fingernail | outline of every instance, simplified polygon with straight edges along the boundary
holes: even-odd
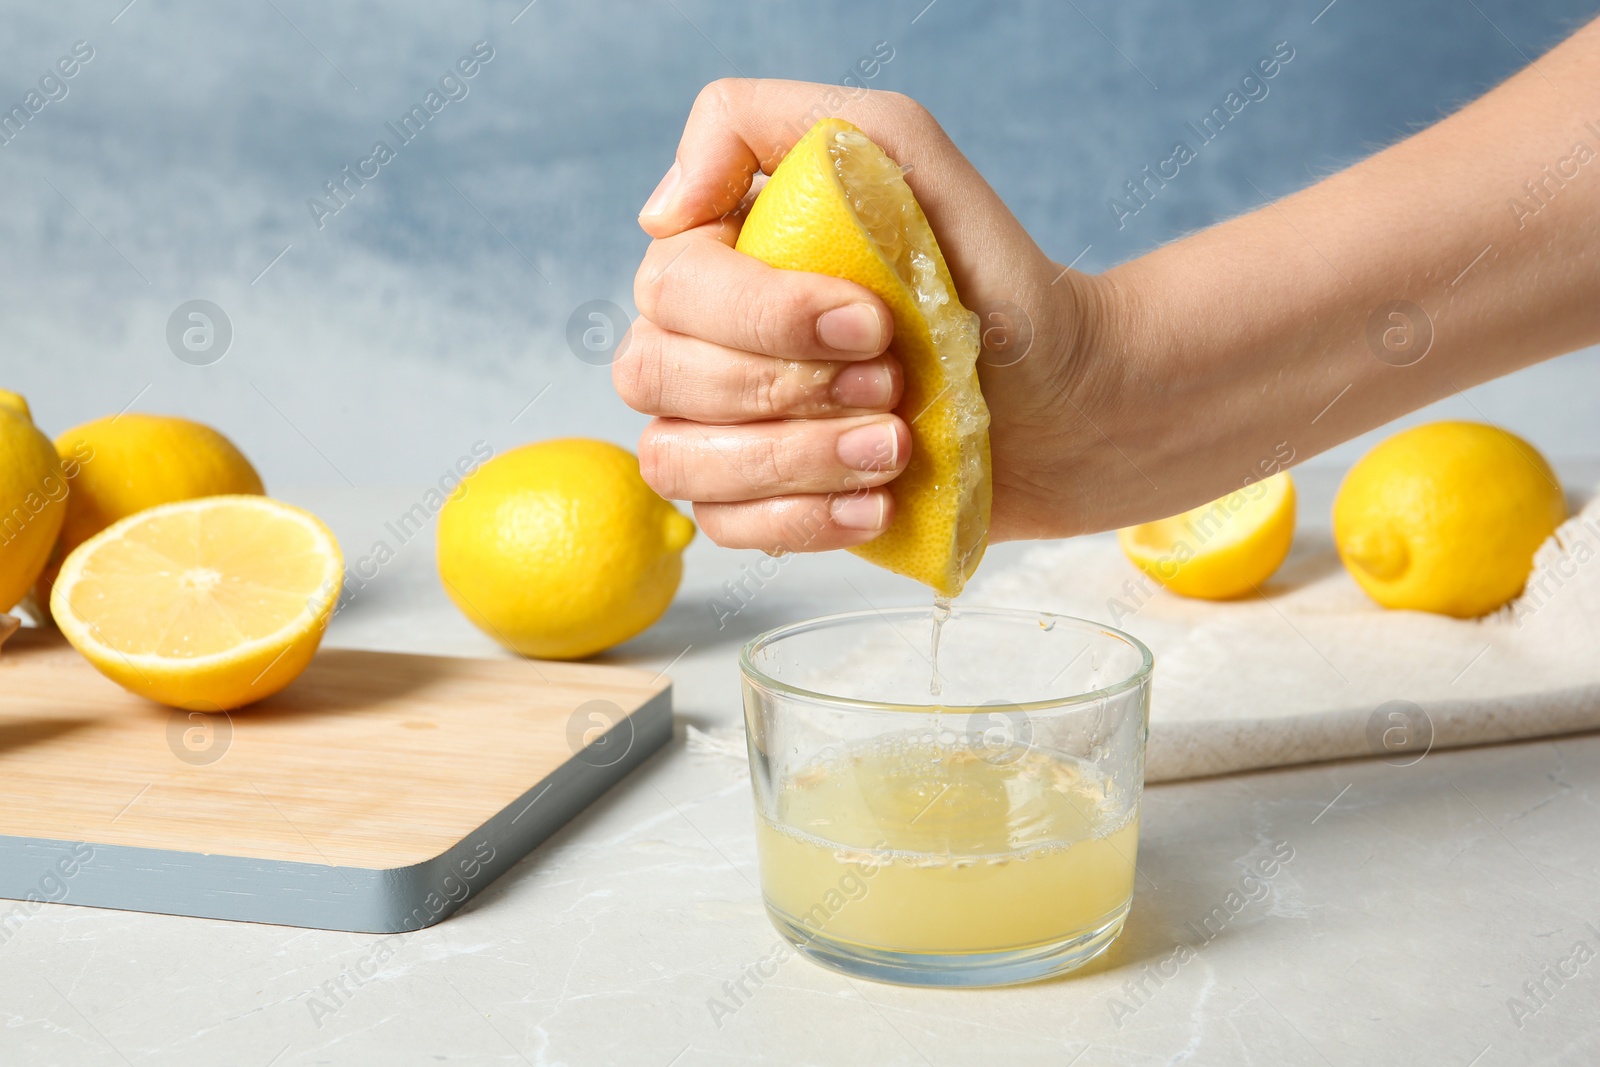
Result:
[[[856,427],[844,433],[838,440],[837,449],[840,460],[846,467],[863,471],[876,471],[894,469],[896,465],[899,437],[896,427],[890,422]]]
[[[657,216],[663,213],[668,206],[681,181],[681,165],[676,160],[654,190],[639,213],[641,217]]]
[[[844,408],[886,408],[893,396],[893,376],[889,368],[879,361],[866,364],[848,364],[841,369],[832,382],[831,394],[835,403]]]
[[[830,500],[830,514],[835,524],[842,528],[854,530],[880,530],[885,524],[887,509],[887,494],[880,492],[855,495],[837,495]]]
[[[837,351],[860,353],[876,353],[883,345],[883,330],[876,310],[871,304],[857,303],[828,311],[819,317],[817,324],[817,335],[824,345]]]

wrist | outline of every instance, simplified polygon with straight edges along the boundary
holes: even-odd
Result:
[[[1240,320],[1252,298],[1216,278],[1218,267],[1202,256],[1180,256],[1170,247],[1098,275],[1070,274],[1074,327],[1062,332],[1059,359],[1063,424],[1081,428],[1074,441],[1058,455],[1063,466],[1060,536],[1101,531],[1166,517],[1236,488],[1251,466],[1243,461],[1262,431],[1258,408],[1272,361]]]
[[[1041,256],[1015,290],[1032,336],[1024,356],[998,354],[986,343],[979,371],[993,417],[990,430],[996,484],[991,538],[997,541],[1064,537],[1106,528],[1101,518],[1107,503],[1099,495],[1112,494],[1124,473],[1135,476],[1101,429],[1122,436],[1120,409],[1130,392],[1125,364],[1129,317],[1125,304],[1127,297],[1109,277],[1076,272]]]

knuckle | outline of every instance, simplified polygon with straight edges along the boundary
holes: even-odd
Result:
[[[627,405],[635,410],[641,410],[635,380],[637,373],[635,365],[637,358],[637,337],[628,346],[628,350],[611,364],[611,371],[614,390]]]
[[[732,109],[733,96],[740,88],[739,80],[732,78],[720,78],[707,83],[698,93],[692,109],[696,112],[704,111],[710,114],[719,116],[728,114]]]
[[[635,276],[633,290],[634,302],[641,316],[654,320],[658,311],[661,282],[661,273],[657,265],[660,258],[658,243],[653,243],[645,255]]]
[[[680,292],[693,274],[700,250],[696,244],[673,240],[658,241],[652,243],[635,277],[634,302],[641,316],[657,324],[667,324],[676,305],[683,302]]]
[[[683,464],[682,450],[674,436],[656,427],[649,427],[641,437],[639,449],[640,474],[646,483],[659,495],[669,498],[678,498]]]
[[[693,243],[666,248],[658,254],[646,283],[649,291],[646,297],[649,309],[636,297],[635,302],[644,316],[656,324],[670,329],[705,313],[699,309],[703,302],[696,294],[697,278],[704,270],[702,260],[704,249]]]
[[[879,98],[884,107],[905,113],[913,115],[924,110],[920,104],[913,98],[901,92],[890,90],[881,90]]]
[[[620,356],[612,365],[613,383],[618,394],[630,408],[647,414],[659,414],[665,399],[665,377],[662,370],[662,334],[640,322],[632,328],[629,340]]]
[[[791,484],[792,469],[789,449],[780,447],[780,441],[775,435],[762,435],[754,440],[746,452],[745,461],[748,475],[755,484],[770,487],[783,487]]]
[[[937,132],[942,136],[942,131],[932,113],[917,100],[903,93],[887,90],[881,93],[880,105],[896,124],[909,126],[920,135],[926,135]]]
[[[695,503],[692,508],[695,520],[700,530],[714,543],[722,547],[735,548],[743,546],[738,545],[727,522],[727,507],[703,503]]]
[[[937,127],[937,123],[931,111],[918,101],[908,96],[902,96],[902,101],[899,105],[903,110],[906,119],[913,121],[924,127]]]
[[[744,287],[737,291],[733,301],[733,320],[742,325],[743,344],[749,351],[766,352],[765,339],[770,330],[768,323],[768,312],[764,306],[764,302],[753,287]]]
[[[755,288],[747,289],[741,296],[741,320],[747,323],[748,331],[757,351],[776,356],[797,355],[803,346],[801,340],[805,333],[802,322],[809,307],[809,301],[791,286],[777,286],[766,292],[758,292]]]
[[[761,390],[763,414],[771,418],[779,418],[792,414],[796,406],[792,390],[786,374],[782,373],[765,374],[766,382],[765,388]]]
[[[745,360],[739,369],[737,385],[739,410],[743,413],[762,418],[771,418],[783,413],[778,376],[770,373],[770,368],[764,367],[760,361]]]

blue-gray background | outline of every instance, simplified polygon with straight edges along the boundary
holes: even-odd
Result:
[[[480,438],[499,448],[561,433],[604,436],[632,446],[642,421],[613,397],[607,369],[577,360],[566,343],[566,320],[583,301],[608,298],[631,310],[631,277],[646,242],[633,217],[665,168],[696,90],[719,75],[778,76],[837,82],[881,41],[894,55],[871,82],[923,100],[1053,257],[1096,271],[1259,202],[1253,187],[1284,194],[1426,124],[1510,74],[1593,13],[1595,3],[1500,0],[1360,0],[1178,4],[1139,0],[1001,4],[968,0],[717,4],[704,0],[315,3],[310,0],[107,0],[7,5],[0,47],[0,103],[8,110],[77,39],[89,42],[96,56],[0,155],[0,383],[25,392],[49,432],[126,407],[185,414],[221,427],[257,462],[270,487],[417,484],[433,480]],[[1430,413],[1483,414],[1523,432],[1555,457],[1600,455],[1600,361],[1587,351],[1481,388]],[[1142,166],[1164,157],[1184,123],[1210,110],[1259,57],[1287,39],[1296,58],[1155,203],[1118,230],[1106,200]],[[480,38],[496,49],[463,100],[452,103],[321,231],[305,202],[370,146]],[[166,321],[182,301],[212,299],[233,322],[232,349],[213,366],[188,366],[168,351]],[[1317,462],[1348,463],[1359,441]]]

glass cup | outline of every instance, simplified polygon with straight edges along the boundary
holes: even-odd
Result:
[[[976,608],[903,608],[833,615],[772,630],[743,647],[741,665],[763,897],[773,924],[804,954],[827,967],[876,980],[928,986],[990,986],[1037,980],[1076,968],[1106,949],[1122,929],[1133,891],[1153,660],[1148,648],[1127,634],[1092,622],[1039,612]]]

